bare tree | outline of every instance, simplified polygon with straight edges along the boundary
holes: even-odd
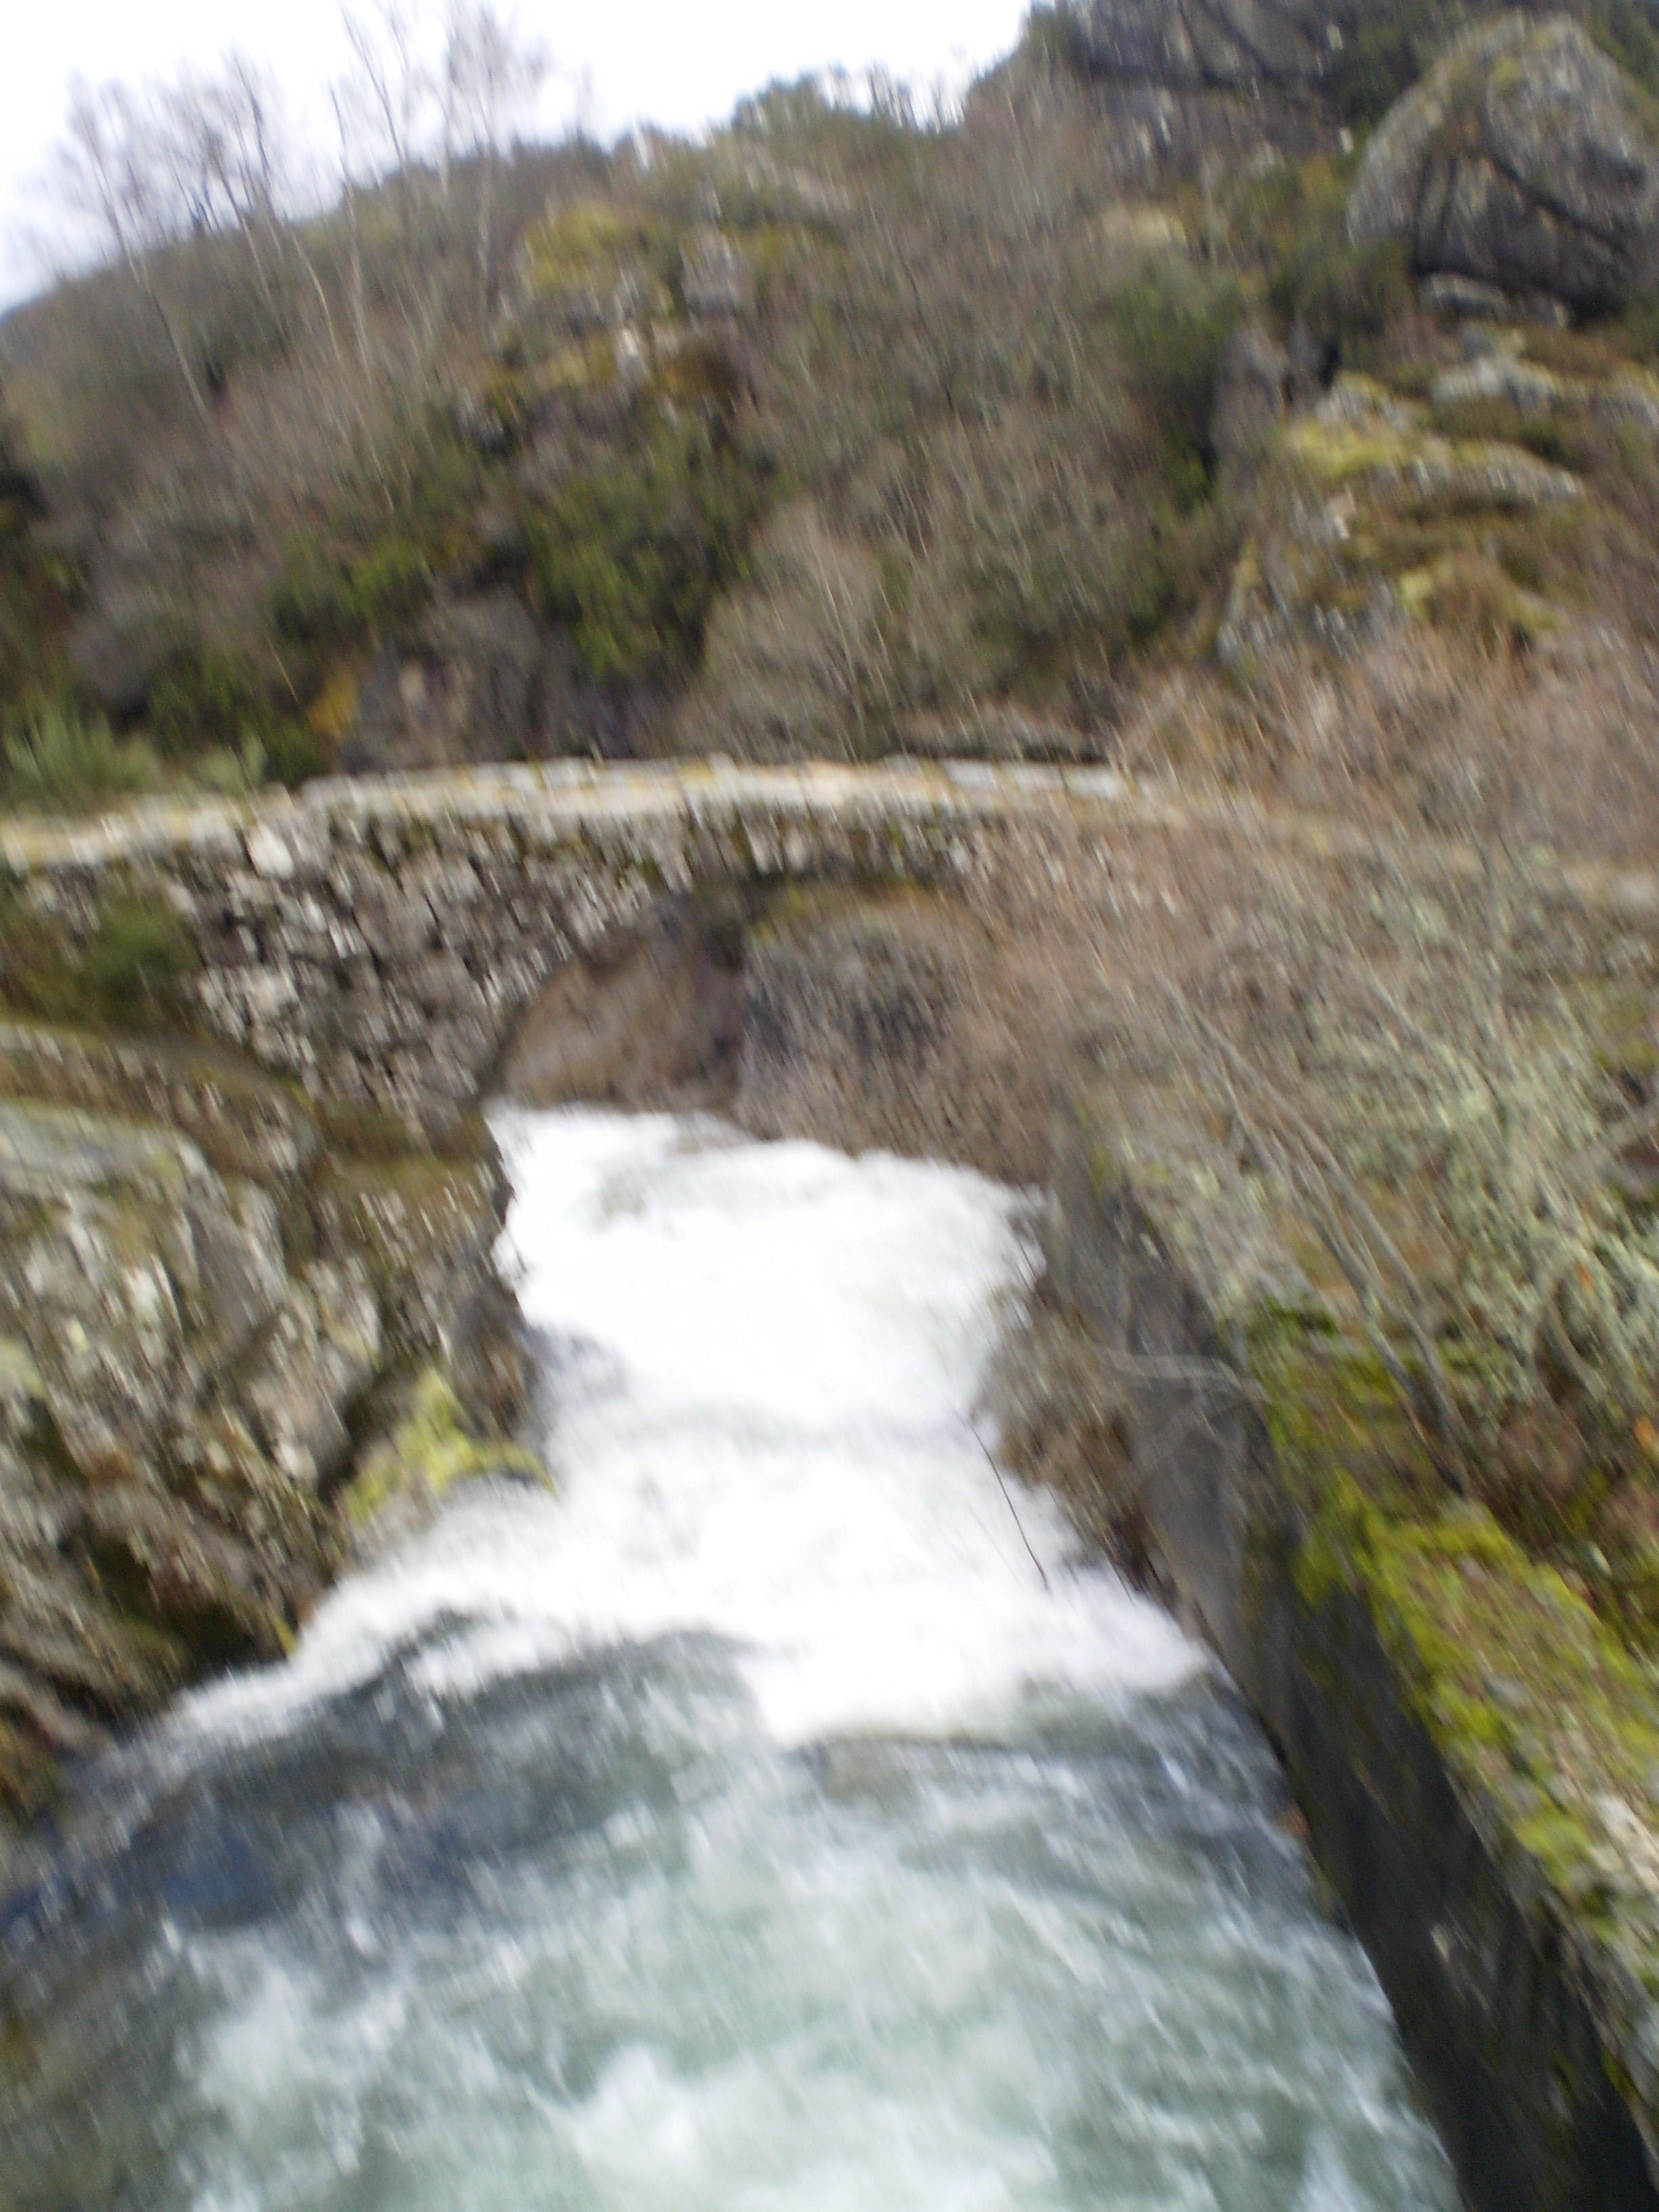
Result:
[[[549,57],[543,45],[521,35],[514,19],[502,15],[485,0],[453,0],[447,22],[442,71],[444,173],[447,185],[452,162],[459,155],[470,155],[477,164],[475,253],[479,323],[486,328],[494,308],[496,276],[493,263],[494,214],[498,167],[509,148],[514,130],[532,112],[549,69]]]
[[[159,277],[158,254],[180,234],[178,182],[167,133],[142,95],[117,83],[96,87],[77,78],[71,88],[67,132],[58,159],[59,191],[71,212],[91,222],[106,254],[124,264],[134,283],[157,318],[192,406],[204,425],[211,420],[207,398],[176,311],[166,297]]]

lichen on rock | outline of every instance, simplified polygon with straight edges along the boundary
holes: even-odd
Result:
[[[138,1717],[208,1668],[280,1656],[346,1555],[349,1528],[335,1488],[355,1451],[366,1453],[413,1359],[458,1354],[487,1382],[491,1416],[510,1419],[520,1380],[515,1361],[491,1349],[514,1317],[491,1260],[506,1198],[500,1163],[482,1133],[470,1158],[439,1162],[384,1133],[373,1158],[349,1148],[366,1133],[345,1115],[327,1130],[292,1085],[221,1049],[33,1028],[0,1033],[0,1821],[49,1801],[56,1762],[92,1748],[106,1728]],[[450,1404],[425,1397],[404,1444],[428,1496],[472,1462],[435,1425]]]
[[[1356,243],[1395,238],[1406,244],[1419,275],[1445,274],[1495,285],[1509,294],[1541,293],[1579,311],[1607,311],[1652,283],[1659,270],[1659,117],[1650,97],[1567,16],[1512,13],[1468,32],[1387,115],[1370,141],[1348,206],[1348,232]]]
[[[344,1492],[344,1505],[358,1555],[377,1552],[423,1526],[457,1485],[489,1476],[501,1476],[550,1487],[550,1480],[540,1458],[517,1443],[480,1437],[470,1428],[460,1401],[447,1375],[431,1366],[422,1372],[410,1392],[408,1410],[392,1434],[367,1455]]]

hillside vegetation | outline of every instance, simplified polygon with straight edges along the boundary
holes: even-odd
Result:
[[[1468,373],[1469,324],[1421,303],[1400,240],[1349,243],[1344,210],[1358,156],[1346,118],[1369,112],[1349,71],[1294,136],[1235,149],[1199,94],[1189,147],[1149,150],[1083,36],[1096,17],[1036,15],[1020,51],[951,118],[922,113],[893,86],[773,88],[708,140],[526,147],[510,136],[514,85],[535,66],[487,12],[458,21],[434,77],[406,50],[364,45],[360,100],[405,117],[404,135],[366,149],[322,213],[289,216],[267,88],[239,64],[216,82],[86,95],[71,124],[64,189],[96,218],[113,260],[15,312],[0,332],[9,411],[0,438],[0,695],[13,799],[38,805],[202,778],[215,785],[469,757],[715,749],[760,757],[947,749],[1110,753],[1150,679],[1180,667],[1210,683],[1221,750],[1262,657],[1420,618],[1494,645],[1536,645],[1594,616],[1644,649],[1659,611],[1650,539],[1659,481],[1659,385],[1645,380],[1659,319],[1639,294],[1583,326],[1481,330],[1494,365]],[[498,70],[494,94],[466,113],[419,103],[455,76],[462,33]],[[1335,496],[1346,503],[1340,534],[1309,517]],[[1659,79],[1623,17],[1615,42]]]

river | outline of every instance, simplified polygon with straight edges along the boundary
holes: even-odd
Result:
[[[79,1785],[80,1852],[11,1927],[0,1960],[11,2017],[0,2045],[0,2206],[23,2212],[1449,2212],[1455,2197],[1364,1954],[1321,1908],[1267,1747],[1235,1696],[1166,1615],[1085,1562],[1048,1500],[1000,1488],[971,1419],[1000,1311],[1026,1262],[1018,1199],[964,1171],[738,1139],[715,1125],[578,1112],[500,1117],[517,1192],[508,1231],[536,1342],[553,1494],[503,1483],[461,1497],[425,1536],[335,1590],[284,1666],[214,1684]]]

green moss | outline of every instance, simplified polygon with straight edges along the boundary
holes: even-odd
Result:
[[[1310,418],[1295,424],[1286,435],[1286,449],[1292,459],[1321,489],[1330,493],[1369,477],[1402,470],[1420,451],[1421,441],[1408,432],[1393,428],[1379,417],[1364,424],[1328,423]]]
[[[430,1506],[441,1501],[457,1484],[481,1475],[511,1474],[550,1487],[550,1479],[541,1461],[526,1448],[507,1443],[480,1441],[466,1426],[461,1404],[447,1378],[436,1368],[428,1368],[416,1384],[411,1409],[389,1440],[373,1449],[343,1494],[348,1520],[359,1531],[366,1530],[395,1499],[409,1498]]]
[[[1496,1803],[1512,1840],[1580,1916],[1592,1915],[1602,1936],[1659,1968],[1659,1905],[1650,1828],[1659,1776],[1659,1708],[1650,1676],[1609,1634],[1577,1589],[1559,1572],[1529,1558],[1484,1510],[1458,1505],[1428,1515],[1370,1497],[1332,1451],[1367,1392],[1346,1407],[1292,1409],[1280,1397],[1273,1412],[1275,1437],[1294,1451],[1308,1521],[1291,1565],[1295,1590],[1308,1614],[1318,1616],[1343,1597],[1362,1599],[1395,1664],[1401,1693],[1458,1774]]]

